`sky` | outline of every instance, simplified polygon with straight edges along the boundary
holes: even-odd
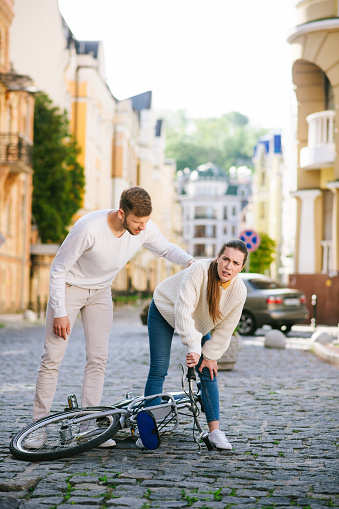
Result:
[[[291,47],[286,41],[289,32],[296,24],[295,0],[58,0],[60,11],[77,40],[102,40],[104,47],[107,82],[114,96],[120,100],[152,89],[153,108],[157,110],[185,110],[188,118],[218,117],[231,111],[238,111],[247,116],[255,127],[280,128],[287,124],[295,102],[291,74]]]

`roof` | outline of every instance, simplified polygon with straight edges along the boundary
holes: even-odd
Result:
[[[152,97],[152,91],[148,91],[131,97],[128,99],[131,99],[132,103],[133,110],[139,112],[142,110],[147,110],[151,109]]]
[[[229,185],[225,194],[228,195],[237,195],[238,189],[238,185]]]
[[[282,150],[281,135],[280,133],[270,133],[265,135],[264,135],[259,138],[257,144],[254,148],[253,158],[255,158],[257,154],[259,146],[265,147],[264,148],[265,154],[268,154],[270,152],[276,154],[282,154]]]
[[[75,46],[77,54],[92,54],[94,58],[98,58],[98,49],[100,42],[101,41],[81,41],[75,40]]]

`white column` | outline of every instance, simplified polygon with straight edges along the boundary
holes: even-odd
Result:
[[[302,274],[314,274],[315,272],[315,206],[314,206],[316,198],[321,195],[321,190],[300,190],[293,193],[293,196],[300,198],[301,203],[300,212],[300,220],[298,246],[298,262],[297,273]]]
[[[333,194],[333,207],[332,230],[332,237],[331,264],[329,273],[330,277],[338,275],[338,268],[339,270],[338,261],[338,251],[339,247],[338,234],[337,235],[338,229],[338,219],[339,197],[339,181],[333,181],[331,182],[327,182],[327,188],[331,190]]]

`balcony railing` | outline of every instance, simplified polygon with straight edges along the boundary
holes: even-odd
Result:
[[[215,232],[213,233],[199,232],[195,232],[194,237],[195,238],[210,238],[208,239],[214,238],[212,239],[216,238],[216,234]]]
[[[195,212],[194,219],[213,219],[213,220],[217,218],[216,215],[216,214],[197,213],[196,213]]]
[[[318,169],[322,167],[327,167],[333,165],[335,157],[334,128],[335,112],[330,110],[310,114],[306,119],[308,123],[308,145],[302,148],[300,154],[300,166],[305,169]]]
[[[17,134],[7,133],[0,133],[0,164],[9,164],[15,172],[26,171],[30,171],[32,168],[32,145],[27,142],[24,138]]]

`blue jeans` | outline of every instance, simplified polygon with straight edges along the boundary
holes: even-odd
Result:
[[[149,308],[148,319],[148,325],[150,352],[150,367],[144,394],[147,396],[163,392],[163,386],[170,362],[170,353],[174,329],[163,317],[156,307],[153,299]],[[200,374],[198,370],[204,357],[202,355],[196,368],[201,384],[202,403],[206,415],[206,419],[208,423],[212,421],[219,420],[219,394],[217,380],[216,376],[211,380],[209,371],[205,366]],[[202,344],[211,338],[209,333],[202,338]],[[160,398],[156,398],[151,405],[160,404]]]

